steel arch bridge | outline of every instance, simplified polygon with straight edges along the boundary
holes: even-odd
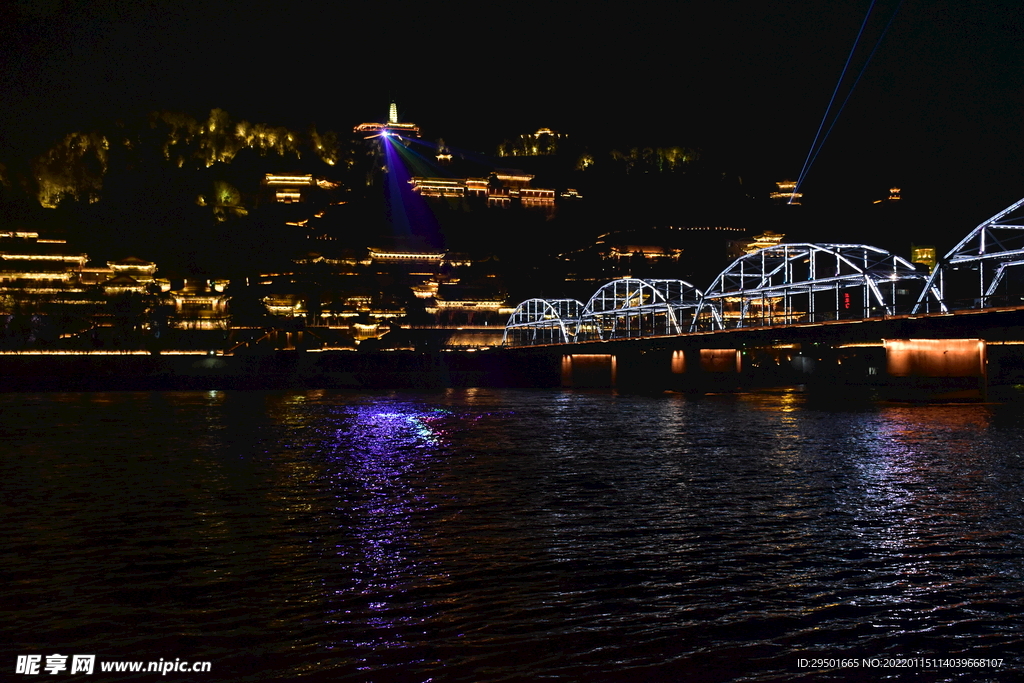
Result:
[[[738,258],[718,276],[703,297],[693,319],[691,331],[699,331],[861,319],[910,312],[922,281],[926,279],[909,261],[878,248],[865,245],[796,243],[772,246]]]
[[[689,283],[682,280],[622,278],[605,284],[592,296],[582,311],[576,341],[594,341],[678,334],[688,331],[690,320],[701,299],[702,293]]]
[[[952,310],[977,309],[1021,305],[1024,300],[1024,269],[1018,267],[1024,265],[1024,200],[1023,198],[977,226],[942,259],[930,277],[914,308],[913,313],[948,312]]]
[[[510,317],[503,334],[502,345],[523,346],[572,342],[576,340],[577,332],[584,305],[575,299],[557,299],[549,300],[534,298],[520,303]]]

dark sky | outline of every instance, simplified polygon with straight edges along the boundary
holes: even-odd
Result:
[[[499,139],[547,126],[575,135],[602,135],[630,141],[698,146],[729,158],[738,172],[777,178],[797,176],[871,0],[791,0],[787,2],[669,2],[577,1],[496,3],[435,2],[167,2],[160,0],[16,0],[0,5],[0,156],[37,151],[65,133],[104,119],[139,117],[154,109],[183,110],[198,116],[216,106],[249,121],[344,131],[362,120],[380,120],[393,94],[407,119],[419,123],[428,137],[489,151]],[[989,0],[877,0],[850,68],[852,81],[899,4],[890,28],[807,178],[805,192],[839,196],[858,185],[901,184],[907,199],[981,219],[1024,194],[1022,117],[1024,86],[1021,3]]]

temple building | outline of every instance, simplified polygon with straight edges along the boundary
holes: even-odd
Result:
[[[797,191],[797,182],[790,180],[776,181],[777,191],[769,193],[769,197],[777,204],[796,205],[800,205],[803,194]]]
[[[107,261],[105,265],[87,263],[80,271],[80,282],[87,286],[100,286],[108,295],[127,292],[145,293],[158,291],[163,292],[170,290],[171,284],[169,280],[155,278],[157,267],[155,263],[132,256],[118,261]]]
[[[174,303],[175,328],[194,330],[227,330],[229,325],[228,306],[229,296],[224,292],[228,281],[187,278],[177,287],[166,292],[166,296]]]
[[[750,254],[763,249],[776,246],[780,244],[786,235],[767,230],[755,236],[750,240],[746,241],[745,245],[742,249],[742,254]]]
[[[497,282],[492,283],[480,282],[466,284],[456,281],[440,284],[436,298],[426,309],[428,313],[434,314],[441,326],[461,325],[501,326],[507,316],[514,312],[514,307],[509,306],[506,294]]]
[[[534,133],[521,135],[517,140],[506,140],[498,146],[497,153],[498,157],[519,156],[544,156],[557,154],[560,143],[564,142],[568,136],[547,128],[540,128]]]
[[[891,203],[897,202],[901,200],[901,188],[897,187],[891,187],[889,190],[889,195],[884,199],[877,200],[873,201],[873,204]]]
[[[308,200],[310,191],[317,185],[311,174],[280,174],[266,173],[262,183],[265,194],[269,195],[271,200],[278,203],[296,203]]]
[[[354,128],[354,132],[361,135],[365,139],[391,135],[402,137],[420,137],[420,129],[416,124],[399,122],[396,102],[391,102],[387,121],[383,123],[371,122],[359,124]]]

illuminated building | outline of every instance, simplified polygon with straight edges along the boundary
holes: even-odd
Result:
[[[548,207],[554,205],[555,191],[551,189],[530,188],[530,184],[535,176],[519,171],[498,169],[491,177],[488,188],[488,204],[501,206],[510,203],[512,199],[518,198],[524,207]]]
[[[566,139],[567,135],[561,134],[548,128],[540,128],[535,133],[522,135],[516,140],[507,140],[498,146],[497,156],[501,157],[516,156],[543,156],[557,154],[559,143]]]
[[[5,290],[14,287],[22,291],[62,289],[80,284],[80,274],[88,259],[87,254],[70,252],[66,247],[64,240],[40,239],[37,232],[0,232],[0,284]]]
[[[472,179],[414,177],[409,181],[414,191],[425,197],[443,198],[456,197],[464,197],[471,194],[466,184]],[[486,181],[481,181],[484,183],[483,190],[486,194]]]
[[[786,180],[776,182],[777,187],[777,191],[770,193],[769,197],[777,203],[791,205],[800,205],[803,194],[796,191],[797,185],[796,181]]]
[[[273,201],[280,203],[294,203],[301,202],[308,198],[309,190],[318,185],[311,174],[297,175],[278,174],[266,173],[262,185],[272,191]]]
[[[453,158],[453,156],[445,144],[443,140],[439,140],[435,157],[438,163],[442,165],[449,165]]]
[[[226,330],[228,326],[227,305],[230,297],[223,292],[226,282],[218,280],[208,280],[186,279],[182,287],[166,292],[174,304],[175,316],[174,326],[183,329],[208,330],[215,329]]]
[[[303,299],[299,295],[278,293],[265,296],[261,300],[266,307],[268,312],[272,315],[290,317],[303,317]]]
[[[896,202],[901,200],[901,189],[898,187],[891,187],[889,190],[889,195],[886,199],[876,200],[872,203],[876,204],[880,204],[886,202]]]
[[[498,169],[491,177],[506,188],[520,190],[529,188],[531,182],[535,176],[514,170],[506,170]]]
[[[766,231],[753,237],[752,240],[744,241],[744,245],[741,249],[743,254],[750,254],[762,249],[777,246],[786,235],[767,230]]]
[[[92,343],[92,339],[85,331],[112,327],[109,303],[130,294],[145,308],[174,303],[170,325],[181,330],[227,329],[227,304],[229,297],[223,292],[227,281],[216,280],[206,281],[186,280],[182,287],[172,291],[171,281],[156,278],[157,264],[136,257],[107,261],[105,265],[89,265],[87,254],[69,251],[63,240],[40,239],[35,232],[0,233],[0,309],[0,313],[9,315],[18,309],[43,311],[41,318],[50,317],[61,322],[60,338],[67,343]],[[108,342],[114,339],[105,333]]]
[[[64,240],[40,238],[37,232],[0,232],[0,315],[31,314],[33,333],[20,344],[44,343],[50,345],[92,343],[90,330],[115,327],[120,321],[111,312],[110,303],[125,294],[142,295],[147,292],[147,286],[154,282],[155,264],[135,258],[109,262],[106,266],[88,265],[88,254],[69,251]]]
[[[911,245],[911,262],[917,264],[922,264],[928,266],[929,273],[933,272],[937,264],[937,252],[935,246],[925,246]]]
[[[117,275],[125,275],[130,277],[143,284],[148,284],[154,281],[157,268],[156,264],[133,256],[117,261],[108,261],[107,264],[111,271]]]
[[[514,200],[521,202],[522,206],[531,208],[542,207],[553,207],[555,200],[555,189],[529,187],[535,176],[512,170],[498,170],[487,179],[481,178],[438,178],[414,177],[409,180],[413,191],[425,197],[438,198],[485,197],[489,206],[508,207]]]
[[[445,256],[445,252],[407,251],[402,251],[394,249],[383,249],[368,247],[369,257],[374,261],[396,263],[425,262],[440,263]]]
[[[87,263],[79,272],[79,281],[85,286],[101,285],[115,276],[113,269],[108,265],[99,265]]]
[[[126,274],[121,274],[109,279],[102,283],[103,291],[109,296],[128,293],[144,294],[147,287],[131,276]]]
[[[504,320],[513,309],[507,305],[505,290],[495,270],[496,262],[475,261],[466,254],[449,252],[420,237],[381,237],[363,250],[337,250],[329,258],[315,252],[293,260],[295,270],[263,274],[257,283],[258,299],[270,314],[284,321],[299,319],[315,338],[335,347],[353,348],[363,341],[379,338],[384,345],[398,344],[400,348],[416,348],[418,344],[453,347],[479,348],[499,344]]]
[[[420,128],[412,123],[403,123],[398,120],[397,106],[393,101],[390,105],[387,121],[383,123],[372,122],[359,124],[354,128],[354,132],[362,135],[365,139],[393,135],[401,137],[420,137]]]
[[[600,253],[603,258],[617,261],[641,256],[648,259],[678,261],[683,252],[682,248],[670,248],[662,246],[648,245],[615,245]]]
[[[599,236],[594,247],[600,259],[620,262],[627,258],[640,257],[656,262],[679,262],[684,252],[690,251],[701,252],[706,250],[708,238],[717,242],[723,233],[727,234],[741,231],[741,229],[727,226],[655,226],[648,229],[637,229],[611,232]]]
[[[118,261],[107,261],[105,266],[92,264],[86,264],[79,272],[79,281],[85,286],[100,286],[108,293],[118,293],[124,291],[151,292],[154,285],[161,291],[168,291],[171,285],[169,280],[155,278],[157,267],[155,263],[132,256]]]
[[[427,312],[435,315],[442,326],[459,325],[475,326],[475,325],[499,327],[505,319],[515,309],[507,304],[505,292],[498,286],[481,281],[475,284],[464,284],[456,282],[441,283],[437,288],[437,294],[432,306],[426,308]]]

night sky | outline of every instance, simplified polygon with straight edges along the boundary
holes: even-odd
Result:
[[[449,144],[490,151],[499,140],[546,126],[571,134],[630,143],[696,146],[722,157],[741,175],[778,179],[797,177],[871,1],[789,2],[579,2],[537,3],[389,2],[172,3],[155,0],[17,0],[0,6],[0,156],[36,154],[65,133],[111,119],[140,117],[160,108],[201,115],[218,106],[238,119],[343,132],[359,121],[383,119],[390,96],[398,100],[403,119],[418,122],[427,138],[443,137]],[[852,83],[892,16],[891,25],[810,172],[802,189],[841,206],[849,194],[897,183],[921,211],[919,220],[970,220],[950,230],[960,233],[1024,194],[1021,112],[1024,101],[1024,60],[1020,38],[1024,10],[1019,2],[876,1],[846,78]]]

